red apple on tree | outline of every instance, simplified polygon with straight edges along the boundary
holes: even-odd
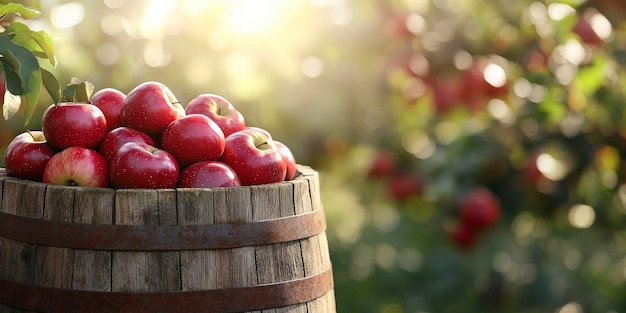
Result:
[[[256,185],[283,181],[287,172],[287,168],[280,150],[268,136],[258,131],[241,131],[232,134],[226,138],[224,152],[219,160],[230,166],[235,172],[243,185]]]
[[[461,223],[461,224],[456,225],[454,229],[449,233],[449,239],[459,248],[465,250],[471,250],[476,244],[478,239],[478,235],[474,229],[465,224]]]
[[[296,171],[296,162],[295,157],[290,149],[284,143],[273,140],[274,143],[278,148],[283,157],[283,159],[286,165],[286,175],[284,180],[291,180],[295,177]]]
[[[154,189],[165,188],[175,188],[179,177],[179,167],[174,157],[166,151],[144,143],[134,142],[128,142],[121,147],[111,162],[110,169],[110,176],[112,188],[150,188]]]
[[[56,154],[47,162],[43,174],[42,182],[58,185],[92,187],[109,187],[109,167],[107,161],[98,153],[94,150],[82,147],[75,146],[67,148]]]
[[[189,114],[170,123],[163,132],[161,140],[161,147],[175,157],[180,167],[184,168],[196,162],[208,160],[218,160],[224,151],[225,141],[224,134],[217,124],[207,116],[200,114]]]
[[[384,150],[378,150],[375,154],[367,170],[367,176],[374,178],[379,178],[391,176],[391,175],[396,169],[396,159],[394,155],[390,151]]]
[[[48,107],[44,112],[42,116],[42,131],[46,139],[48,144],[57,149],[62,149],[74,146],[78,146],[96,150],[107,131],[106,119],[102,111],[96,106],[86,103],[76,103],[68,103],[54,104]]]
[[[55,155],[56,151],[47,144],[42,131],[28,131],[18,135],[8,144],[4,157],[4,163],[8,175],[17,178],[36,181],[42,181],[43,174],[46,163]]]
[[[163,131],[170,123],[179,118],[185,116],[185,112],[182,106],[170,89],[162,83],[156,82],[145,82],[132,89],[127,95],[121,108],[120,119],[121,125],[133,128],[141,131],[156,139],[160,136]]]
[[[470,190],[460,203],[460,208],[461,220],[464,225],[476,230],[482,230],[491,226],[497,222],[500,214],[500,206],[499,201],[495,195],[488,189],[484,187],[477,187],[474,189]]]
[[[217,161],[201,161],[191,165],[184,169],[180,175],[178,187],[185,188],[203,188],[224,187],[241,186],[241,183],[234,170],[224,163]]]
[[[142,142],[150,145],[154,145],[154,142],[150,136],[138,130],[122,126],[108,132],[101,143],[98,152],[110,163],[121,146],[129,142]]]
[[[122,92],[116,89],[112,88],[105,88],[98,91],[92,95],[91,100],[91,104],[97,106],[103,113],[105,117],[107,124],[107,131],[110,131],[120,126],[120,117],[122,105],[126,95]]]
[[[415,173],[404,171],[398,171],[391,175],[391,176],[387,182],[387,193],[394,199],[398,201],[404,201],[408,199],[413,196],[418,196],[422,194],[423,188],[423,181],[421,177]]]
[[[202,114],[208,117],[216,123],[220,127],[224,134],[224,136],[227,136],[246,127],[244,117],[229,101],[219,95],[211,94],[202,94],[197,96],[189,102],[186,108],[186,114]]]

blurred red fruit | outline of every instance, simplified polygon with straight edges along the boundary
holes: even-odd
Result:
[[[461,222],[465,225],[475,230],[481,230],[493,226],[497,221],[500,215],[500,204],[498,198],[488,189],[481,186],[470,191],[461,201],[460,206]]]
[[[423,182],[420,176],[414,173],[405,172],[401,172],[392,175],[388,181],[387,186],[387,191],[390,196],[394,199],[398,201],[403,201],[407,199],[412,196],[418,196],[422,194],[423,186]]]
[[[394,155],[390,152],[385,150],[379,150],[376,154],[372,160],[368,170],[368,177],[378,178],[390,176],[395,170],[396,163]]]
[[[449,234],[449,238],[455,246],[464,250],[468,250],[474,247],[477,241],[477,235],[473,229],[465,224],[461,223],[454,228]]]
[[[578,17],[577,23],[572,28],[572,32],[578,35],[584,43],[594,46],[601,46],[609,36],[612,30],[612,26],[605,16],[593,8],[588,8],[580,15]]]

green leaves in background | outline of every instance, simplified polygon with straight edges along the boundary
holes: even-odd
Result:
[[[20,16],[24,19],[31,19],[39,15],[40,13],[39,11],[24,7],[23,5],[16,3],[10,3],[6,4],[0,4],[0,19],[7,15],[11,14],[15,14]]]
[[[54,46],[50,37],[43,31],[33,31],[25,24],[15,21],[11,21],[8,27],[2,29],[0,35],[0,64],[6,80],[7,92],[4,96],[3,115],[5,119],[12,118],[19,110],[24,100],[25,104],[25,124],[29,123],[39,99],[42,83],[55,104],[61,101],[61,88],[54,74],[41,67],[40,60],[47,60],[53,66],[57,65],[54,55]],[[0,4],[0,20],[11,14],[18,15],[24,19],[30,19],[38,16],[39,12],[15,3]]]

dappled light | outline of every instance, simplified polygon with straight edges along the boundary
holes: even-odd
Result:
[[[92,2],[40,1],[41,16],[26,22],[35,29],[50,33],[58,66],[47,65],[66,85],[73,77],[93,83],[95,91],[111,86],[125,93],[144,81],[158,81],[168,86],[184,108],[198,94],[218,94],[227,99],[246,116],[246,125],[264,127],[293,150],[297,162],[319,170],[321,201],[324,205],[338,312],[429,313],[444,312],[546,312],[563,313],[622,312],[626,310],[626,140],[626,5],[619,1],[396,0],[390,1],[290,0],[108,0]],[[17,133],[39,128],[43,110],[53,102],[43,91],[30,123],[23,126],[24,109],[0,124],[0,152]],[[2,90],[9,101],[17,101],[12,94]]]

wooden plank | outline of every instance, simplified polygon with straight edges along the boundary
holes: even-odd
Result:
[[[44,205],[44,197],[46,185],[38,183],[5,177],[2,181],[2,198],[0,210],[5,213],[34,218],[42,218]],[[0,238],[0,277],[28,284],[33,284],[34,280],[34,276],[36,255],[36,246],[32,244],[20,242],[4,238]],[[4,305],[0,305],[0,312],[5,313],[14,313],[29,312],[29,311],[11,307]]]
[[[188,250],[180,252],[181,262],[181,289],[184,291],[194,290],[192,291],[213,289],[218,288],[217,283],[216,272],[213,267],[216,263],[216,250]],[[178,217],[179,225],[196,225],[213,224],[215,220],[213,205],[213,193],[212,189],[178,189],[177,201]]]
[[[35,183],[19,180],[4,180],[3,185],[2,212],[15,215],[34,218],[42,218],[44,205],[44,198],[46,185],[39,183]],[[2,238],[4,239],[0,240],[0,264],[6,265],[0,267],[0,277],[9,279],[28,284],[33,284],[34,280],[35,252],[36,248],[34,244],[24,243]]]
[[[327,250],[327,243],[321,242],[327,240],[325,233],[323,233],[301,241],[305,271],[306,275],[310,276],[318,274],[328,269],[330,265],[330,260],[326,260],[327,252],[323,251],[325,247]],[[303,189],[301,194],[304,199],[300,204],[304,210],[313,210],[322,209],[319,191],[319,177],[317,172],[313,171],[308,167],[303,170],[303,180],[307,182],[307,189],[309,193],[308,199]],[[309,312],[335,312],[327,310],[333,305],[330,303],[331,295],[327,294],[323,296],[307,303],[307,308]]]
[[[178,251],[113,251],[112,291],[141,292],[174,291],[180,291],[180,268]],[[115,200],[115,223],[122,225],[172,225],[177,222],[171,218],[176,217],[176,213],[171,213],[170,210],[175,210],[175,190],[153,190],[139,189],[137,190],[117,190]]]
[[[74,255],[72,289],[99,291],[111,291],[112,257],[112,251],[90,250],[76,249]],[[73,222],[85,224],[112,224],[114,207],[115,190],[106,188],[77,188],[74,195],[74,203]]]
[[[217,288],[226,288],[252,286],[256,285],[257,279],[255,264],[255,252],[254,247],[240,247],[240,248],[216,250],[216,258],[213,266],[216,272]],[[231,188],[216,188],[214,195],[215,223],[227,223],[248,222],[252,220],[252,206],[250,196],[250,188],[244,187],[233,187]]]
[[[60,247],[44,246],[36,246],[36,257],[34,271],[34,284],[38,286],[51,287],[65,289],[71,289],[72,274],[73,266],[73,249]],[[64,186],[49,185],[46,189],[43,219],[50,221],[71,222],[72,218],[74,202],[74,192],[75,188]]]
[[[272,244],[255,247],[258,282],[260,284],[283,282],[304,277],[304,264],[302,260],[302,254],[301,247],[298,241]],[[293,191],[293,183],[282,183],[269,185],[255,186],[251,187],[251,195],[253,206],[253,220],[263,220],[272,219],[294,215],[295,211]],[[279,312],[299,312],[306,313],[306,304],[298,304],[270,310],[263,310],[264,313]]]

